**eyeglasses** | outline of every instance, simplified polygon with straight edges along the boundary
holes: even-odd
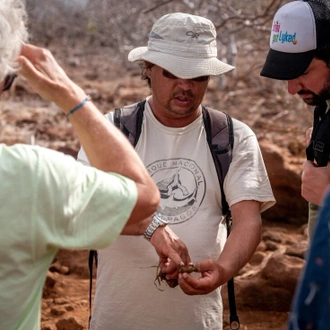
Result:
[[[181,79],[177,77],[171,73],[164,69],[163,68],[163,72],[162,73],[164,77],[171,79]],[[187,80],[191,80],[197,82],[204,82],[208,80],[210,76],[202,76],[194,78],[190,79]]]
[[[9,90],[13,82],[17,76],[16,74],[11,74],[13,75],[7,75],[4,81],[4,83],[3,87],[2,92]]]

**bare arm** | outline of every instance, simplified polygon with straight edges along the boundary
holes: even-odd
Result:
[[[250,259],[261,240],[261,228],[260,205],[258,201],[242,201],[232,206],[233,225],[231,233],[226,243],[223,251],[217,261],[210,259],[204,260],[198,264],[201,274],[201,278],[195,278],[185,273],[179,275],[179,282],[180,286],[185,293],[191,295],[206,294],[211,292],[225,283],[237,273]]]
[[[231,209],[232,213],[233,221],[231,232],[226,243],[223,251],[217,261],[217,263],[221,265],[224,271],[224,283],[234,276],[251,258],[261,240],[261,232],[262,224],[260,212],[260,203],[252,200],[242,201],[233,205]]]
[[[150,217],[156,210],[158,206],[160,198],[159,191],[146,170],[145,167],[133,148],[121,132],[104,117],[91,101],[87,101],[80,109],[69,116],[69,118],[87,155],[92,166],[107,172],[115,172],[127,177],[135,181],[138,192],[138,199],[134,209],[126,225],[135,234],[142,234],[150,222]],[[78,105],[86,96],[85,92],[69,78],[48,50],[30,45],[23,45],[18,61],[22,66],[20,72],[43,98],[49,100],[54,101],[61,109],[64,113],[68,113],[72,109]]]

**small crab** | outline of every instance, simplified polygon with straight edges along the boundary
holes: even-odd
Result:
[[[159,265],[157,268],[157,274],[154,283],[158,290],[163,291],[165,290],[160,289],[161,283],[161,281],[165,281],[170,288],[175,288],[178,284],[178,280],[176,279],[166,279],[166,273],[162,272],[159,268]],[[198,266],[194,264],[191,264],[187,265],[177,265],[179,273],[185,273],[200,272],[200,270]]]

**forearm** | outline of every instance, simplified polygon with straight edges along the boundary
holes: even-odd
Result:
[[[121,233],[121,235],[125,235],[129,236],[136,235],[141,235],[141,240],[145,232],[152,219],[152,216],[151,216],[144,219],[140,219],[138,222],[134,221],[128,221],[123,229]]]
[[[261,240],[261,228],[262,224],[259,209],[259,203],[252,201],[244,201],[243,203],[249,203],[241,209],[235,211],[235,205],[233,211],[233,223],[230,234],[227,240],[223,250],[217,261],[222,270],[222,284],[226,282],[231,278],[236,275],[239,270],[249,261]]]

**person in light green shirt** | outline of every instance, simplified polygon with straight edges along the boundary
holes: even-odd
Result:
[[[0,252],[0,329],[39,329],[39,314],[42,291],[47,270],[59,248],[73,248],[102,249],[112,243],[121,232],[135,205],[137,198],[137,189],[133,181],[116,174],[109,174],[78,164],[72,157],[39,147],[28,147],[24,145],[17,145],[10,147],[0,144],[0,169],[1,183],[0,198],[1,202],[0,225],[1,229]]]
[[[23,18],[26,13],[23,5],[17,0],[0,0],[0,94],[9,89],[18,71],[44,99],[55,102],[66,115],[72,124],[92,166],[87,168],[71,157],[58,152],[37,146],[21,145],[7,146],[0,143],[0,226],[1,230],[0,249],[0,330],[40,330],[40,310],[43,286],[47,270],[58,249],[101,249],[113,243],[119,235],[137,235],[145,236],[154,247],[161,261],[170,259],[177,264],[190,262],[190,258],[185,245],[165,224],[160,225],[156,213],[161,195],[140,159],[124,135],[102,115],[82,89],[72,81],[68,77],[48,50],[23,43],[27,38],[27,31]]]

